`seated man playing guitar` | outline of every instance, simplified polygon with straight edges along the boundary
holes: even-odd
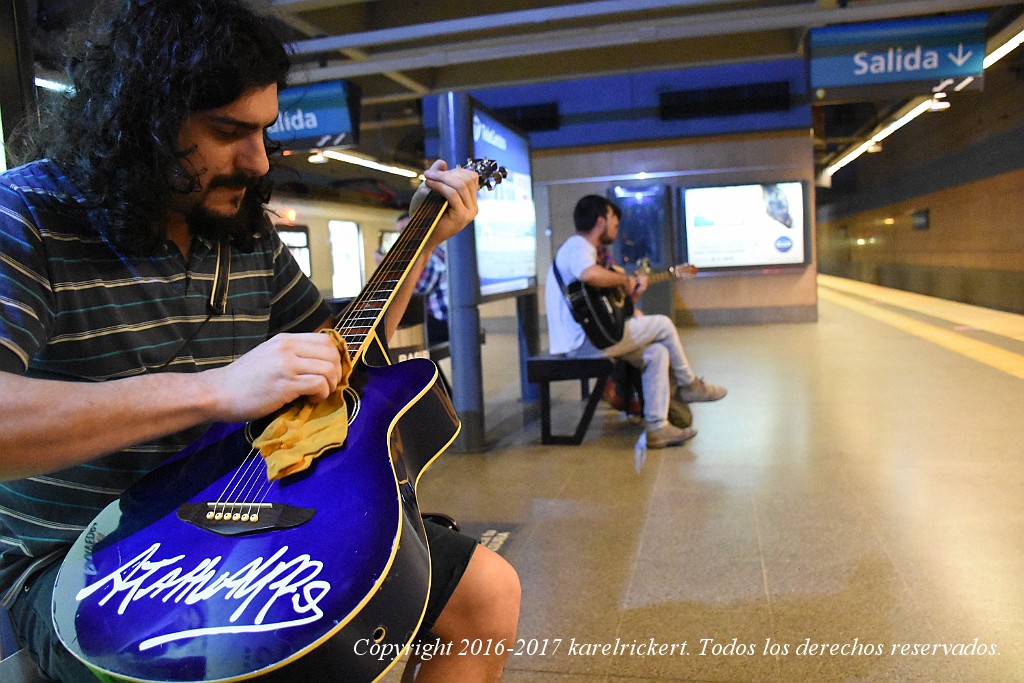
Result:
[[[590,323],[592,317],[577,304],[575,312],[570,302],[580,301],[570,290],[580,291],[574,283],[580,282],[587,287],[616,292],[626,298],[636,299],[647,289],[647,274],[629,275],[598,262],[599,247],[615,243],[621,211],[613,202],[601,196],[589,195],[579,199],[574,211],[575,234],[558,249],[547,277],[545,299],[548,321],[550,353],[574,356],[603,355],[624,360],[642,369],[646,441],[649,448],[659,448],[679,445],[697,435],[692,427],[679,428],[668,421],[670,402],[717,401],[726,395],[725,388],[702,381],[691,369],[671,318],[661,314],[643,315],[634,314],[626,319],[619,339],[609,339],[606,333],[599,339],[589,338],[582,323]]]
[[[26,147],[40,158],[0,175],[0,519],[0,595],[19,639],[48,677],[68,682],[96,680],[91,671],[56,638],[50,598],[63,557],[97,513],[199,436],[210,422],[236,423],[260,419],[297,400],[324,401],[343,380],[339,345],[316,329],[333,326],[318,290],[301,272],[266,217],[264,177],[269,171],[265,132],[278,116],[278,94],[290,65],[285,48],[268,23],[237,0],[156,0],[122,3],[122,13],[70,63],[75,91],[49,126],[26,138]],[[421,664],[412,658],[407,672],[420,680],[461,681],[498,680],[516,634],[520,590],[516,572],[503,558],[467,537],[428,522],[432,578],[420,629],[448,642],[505,642],[477,657],[439,654]],[[478,174],[437,161],[426,172],[419,196],[433,198],[442,213],[386,313],[383,338],[393,333],[430,252],[472,220],[477,210]],[[240,646],[241,634],[218,635],[208,650]],[[350,680],[344,672],[325,671],[323,680]]]

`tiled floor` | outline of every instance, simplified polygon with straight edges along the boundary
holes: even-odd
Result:
[[[436,462],[420,486],[421,507],[451,512],[474,534],[484,533],[518,569],[524,589],[519,635],[523,650],[547,646],[547,653],[511,657],[505,681],[1024,681],[1024,319],[822,277],[818,323],[682,330],[684,344],[697,373],[730,389],[723,402],[693,405],[698,436],[685,447],[647,452],[644,463],[633,452],[640,431],[606,407],[600,408],[582,446],[540,446],[538,421],[522,417],[513,335],[489,331],[484,351],[486,418],[493,449],[479,454],[448,453]],[[556,419],[571,425],[580,408],[578,383],[556,383]],[[651,642],[665,646],[665,654],[645,654]]]

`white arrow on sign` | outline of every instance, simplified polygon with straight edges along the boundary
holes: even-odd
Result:
[[[958,52],[955,56],[951,53],[947,53],[947,55],[956,66],[961,67],[969,60],[974,51],[968,50],[965,55],[963,43],[958,43]]]

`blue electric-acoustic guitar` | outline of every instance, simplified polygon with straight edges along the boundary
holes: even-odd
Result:
[[[141,681],[233,681],[262,676],[279,681],[371,681],[385,674],[414,636],[422,621],[430,583],[430,563],[414,490],[420,474],[453,441],[461,426],[430,359],[413,359],[389,366],[385,341],[379,335],[385,311],[448,203],[431,191],[358,297],[347,307],[337,328],[346,340],[355,366],[348,396],[350,427],[345,444],[320,456],[308,470],[268,484],[263,460],[250,444],[260,428],[253,424],[216,424],[203,437],[144,478],[98,515],[75,543],[60,568],[53,599],[53,622],[62,643],[102,679]],[[487,160],[468,162],[488,188],[504,176],[505,170]]]

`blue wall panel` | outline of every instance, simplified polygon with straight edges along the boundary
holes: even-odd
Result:
[[[628,75],[615,75],[568,81],[505,87],[473,91],[469,93],[491,109],[557,102],[561,123],[559,130],[532,132],[529,136],[533,149],[546,149],[705,136],[746,132],[806,128],[811,127],[811,106],[807,103],[806,62],[800,58],[751,64],[732,65]],[[658,117],[659,94],[665,92],[776,82],[789,81],[792,104],[788,111],[722,116],[693,119],[663,121]],[[437,95],[424,98],[423,112],[428,157],[437,153]]]

